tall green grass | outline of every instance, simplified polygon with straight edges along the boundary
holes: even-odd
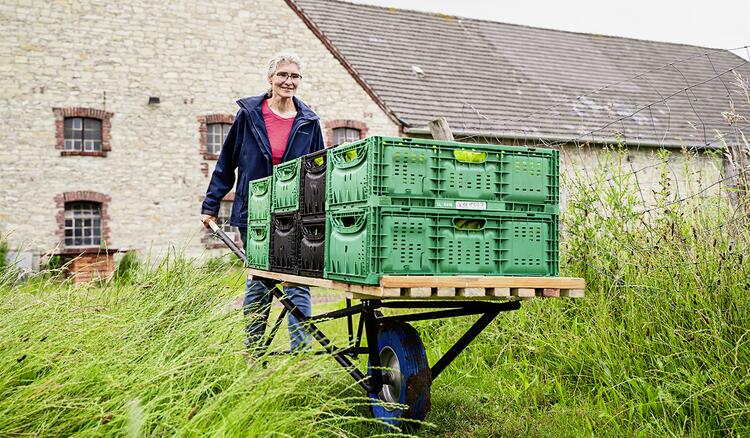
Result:
[[[242,354],[242,314],[229,306],[245,282],[237,269],[225,275],[212,269],[196,268],[184,260],[171,259],[152,270],[142,270],[125,282],[115,282],[99,287],[78,287],[43,278],[13,287],[0,288],[0,431],[0,436],[103,436],[141,436],[198,435],[259,436],[273,432],[283,436],[321,436],[342,435],[341,428],[357,429],[352,423],[373,421],[355,412],[365,399],[342,382],[337,371],[320,357],[273,357],[266,368],[248,361]],[[321,392],[317,385],[328,389]]]
[[[750,433],[750,265],[748,261],[749,221],[744,206],[730,207],[726,194],[709,193],[701,180],[678,195],[666,167],[668,156],[662,155],[662,177],[655,194],[642,197],[634,173],[622,171],[627,151],[615,149],[604,155],[598,167],[587,174],[572,175],[565,182],[572,194],[564,216],[563,274],[587,279],[587,297],[581,300],[541,300],[525,303],[519,312],[502,316],[451,368],[445,381],[435,383],[432,423],[463,425],[469,430],[458,435],[503,436],[523,435],[672,436],[745,436]],[[454,321],[422,325],[431,353],[447,350],[462,325]]]
[[[622,152],[614,151],[604,157],[599,168],[564,181],[571,194],[563,221],[562,274],[586,278],[587,298],[524,301],[521,310],[501,315],[433,384],[432,410],[419,436],[747,436],[750,432],[750,265],[747,254],[749,238],[747,210],[727,205],[726,196],[694,188],[692,196],[677,194],[666,170],[653,201],[645,202],[633,173],[620,173]],[[244,287],[240,271],[229,267],[197,267],[181,258],[170,258],[157,267],[132,265],[116,282],[78,288],[45,275],[20,284],[6,277],[0,288],[0,436],[198,436],[366,436],[390,432],[369,418],[361,389],[327,357],[271,358],[266,369],[242,357],[242,312],[228,308]],[[474,321],[469,317],[416,323],[433,363]],[[344,337],[342,322],[327,326],[339,340]]]

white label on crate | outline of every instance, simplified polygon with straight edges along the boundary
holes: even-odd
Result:
[[[456,209],[475,210],[486,210],[487,206],[486,207],[486,202],[478,201],[456,201],[455,206]]]

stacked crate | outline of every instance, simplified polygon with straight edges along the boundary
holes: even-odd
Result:
[[[301,158],[300,175],[299,225],[299,274],[312,277],[322,277],[324,265],[325,237],[326,224],[325,219],[327,150],[321,150]]]
[[[249,183],[248,198],[248,224],[245,250],[247,258],[247,266],[268,271],[269,265],[270,232],[271,216],[271,209],[273,185],[271,176],[255,180]]]
[[[402,138],[372,137],[329,150],[327,168],[326,278],[354,283],[377,284],[381,275],[525,275],[548,276],[558,275],[559,154],[556,150],[536,148],[484,145]]]
[[[269,267],[271,271],[295,274],[299,273],[298,257],[299,239],[298,217],[300,196],[300,171],[301,159],[297,158],[277,165],[273,167],[273,188],[271,209]]]

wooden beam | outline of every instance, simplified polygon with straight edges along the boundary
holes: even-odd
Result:
[[[585,280],[580,278],[564,277],[520,277],[498,276],[382,276],[379,284],[384,287],[425,287],[448,288],[540,288],[565,289],[585,289]]]
[[[276,280],[282,282],[293,283],[332,289],[334,288],[334,282],[330,280],[321,278],[307,277],[261,270],[250,268],[246,268],[246,273],[250,275],[268,279]]]
[[[511,288],[511,295],[515,297],[524,298],[531,298],[536,296],[536,290],[533,288]]]
[[[291,283],[345,291],[349,296],[361,299],[386,298],[422,298],[437,297],[451,299],[487,299],[530,298],[535,296],[580,298],[584,296],[585,280],[580,278],[560,277],[513,277],[491,276],[382,276],[379,285],[367,285],[353,284],[320,278],[307,277],[247,268],[246,272],[250,275],[279,281],[285,283]]]
[[[428,123],[429,128],[433,139],[437,140],[441,140],[454,141],[454,137],[448,123],[446,117],[440,117]]]

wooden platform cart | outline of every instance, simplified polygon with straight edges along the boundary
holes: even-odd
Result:
[[[284,295],[281,288],[275,288],[271,291],[283,308],[265,340],[263,347],[267,351],[288,312],[294,315],[323,348],[319,353],[331,355],[365,391],[372,399],[384,402],[371,404],[373,415],[393,426],[415,428],[426,416],[430,407],[430,385],[441,373],[501,312],[520,309],[522,300],[536,298],[578,298],[584,296],[585,282],[579,278],[549,277],[437,276],[383,276],[377,286],[351,284],[319,278],[306,277],[247,268],[248,275],[278,281],[282,284],[298,284],[344,291],[346,295],[346,306],[341,309],[307,317]],[[415,321],[453,317],[479,314],[476,321],[441,358],[432,365],[428,363],[425,348],[418,333],[409,323]],[[346,346],[335,346],[315,322],[347,318],[348,342]],[[215,233],[239,257],[245,261],[245,253],[217,227],[211,226]],[[352,362],[360,355],[368,355],[368,370],[362,371]],[[419,310],[413,313],[399,312],[393,315],[384,315],[380,309],[400,309]],[[356,328],[354,315],[359,315]],[[361,345],[364,336],[366,346]]]

